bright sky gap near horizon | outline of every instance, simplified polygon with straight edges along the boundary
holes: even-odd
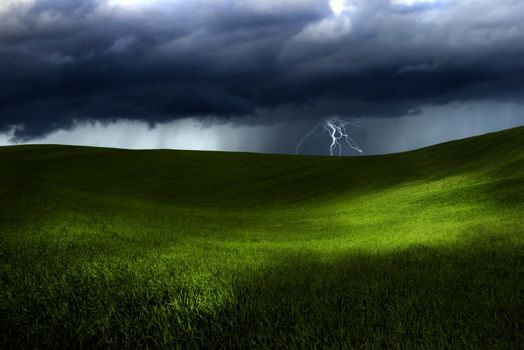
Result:
[[[293,153],[301,137],[318,122],[334,116],[363,120],[352,135],[367,155],[402,151],[524,124],[524,2],[513,0],[490,1],[486,0],[186,0],[3,0],[0,4],[0,145],[27,143],[59,143],[128,148],[168,148],[285,153]],[[312,138],[304,148],[306,154],[326,154],[329,140],[325,138]]]

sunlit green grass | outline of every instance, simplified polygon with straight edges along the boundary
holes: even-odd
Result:
[[[334,158],[177,151],[135,151],[59,146],[0,147],[0,347],[77,348],[106,347],[145,348],[211,347],[226,348],[324,347],[465,348],[522,348],[524,344],[524,127],[402,154],[376,157]]]

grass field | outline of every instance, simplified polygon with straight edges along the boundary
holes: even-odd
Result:
[[[340,158],[179,151],[139,151],[63,146],[0,147],[0,348],[333,348],[524,348],[524,127],[404,153],[384,156]]]

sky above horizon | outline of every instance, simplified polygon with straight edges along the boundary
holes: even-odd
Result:
[[[0,5],[0,145],[24,143],[58,143],[130,148],[171,148],[284,153],[294,153],[303,136],[319,123],[334,117],[354,122],[351,136],[367,154],[392,153],[524,124],[524,1],[506,0],[148,0],[1,0]],[[308,154],[328,154],[330,138],[325,134],[308,138],[299,151]],[[359,154],[346,148],[342,154]]]

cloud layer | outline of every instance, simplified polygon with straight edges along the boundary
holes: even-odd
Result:
[[[3,0],[0,4],[0,130],[13,130],[17,139],[32,138],[87,121],[109,122],[122,119],[140,121],[150,125],[185,118],[211,118],[238,123],[280,123],[293,119],[321,118],[330,114],[365,117],[370,116],[385,118],[417,113],[421,107],[479,100],[498,102],[521,102],[524,88],[524,2],[513,0],[490,1],[486,0],[282,0],[185,0]]]

